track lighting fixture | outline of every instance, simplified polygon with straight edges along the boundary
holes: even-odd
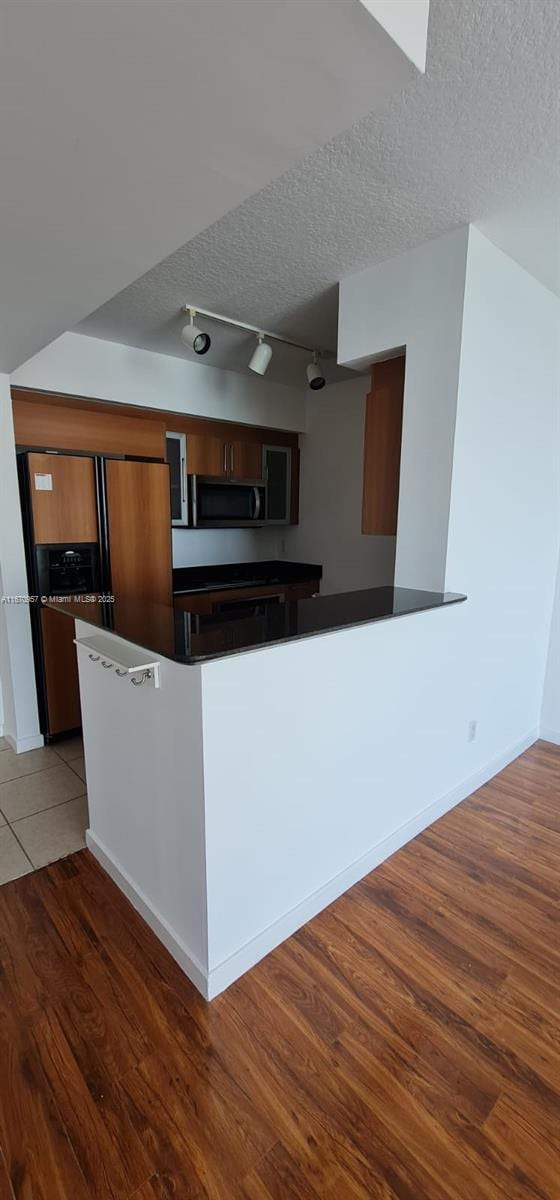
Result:
[[[195,325],[194,320],[197,311],[193,308],[189,308],[189,314],[190,318],[189,323],[184,326],[181,332],[181,338],[184,344],[198,355],[203,355],[209,350],[211,343],[211,339],[209,334],[201,330]]]
[[[322,371],[318,364],[316,351],[314,352],[312,362],[309,363],[306,369],[307,378],[309,387],[313,390],[319,390],[325,386],[326,381]]]
[[[182,311],[189,314],[190,322],[182,328],[181,337],[184,343],[199,356],[205,354],[211,345],[211,337],[194,324],[194,318],[198,315],[227,326],[255,334],[258,342],[247,365],[250,370],[261,376],[265,374],[272,358],[272,348],[269,341],[275,341],[313,354],[312,361],[307,364],[306,372],[308,385],[313,391],[325,387],[326,381],[322,368],[319,364],[320,359],[333,358],[332,352],[324,350],[313,350],[310,346],[279,333],[272,332],[233,318],[189,304],[185,304]]]
[[[249,361],[248,365],[250,370],[260,375],[264,375],[269,365],[272,355],[272,347],[265,341],[262,333],[257,333],[257,344]]]

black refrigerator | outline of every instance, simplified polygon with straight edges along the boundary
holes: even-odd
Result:
[[[84,620],[88,620],[88,609],[104,602],[106,612],[117,612],[119,603],[142,612],[142,604],[172,606],[171,514],[168,464],[161,461],[78,453],[21,449],[17,454],[26,552],[29,594],[37,598],[30,606],[40,723],[46,741],[80,730],[81,724],[78,676],[73,621],[45,606],[41,597],[66,594],[92,598],[83,604]]]

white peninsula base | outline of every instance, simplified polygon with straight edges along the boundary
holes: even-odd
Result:
[[[458,657],[466,608],[460,605],[363,626],[193,665],[160,658],[159,685],[132,686],[130,677],[91,658],[87,646],[78,646],[79,669],[90,814],[88,846],[206,998],[212,999],[261,958],[394,851],[476,788],[535,740],[536,730],[520,737],[485,762],[485,749],[466,743],[467,707],[460,684],[449,689],[449,673]],[[104,631],[116,662],[134,665],[134,655],[148,653]],[[76,621],[76,638],[88,639],[100,632],[83,621]]]

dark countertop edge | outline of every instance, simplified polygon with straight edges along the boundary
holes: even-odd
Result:
[[[456,594],[450,593],[450,598],[442,602],[424,606],[420,608],[416,607],[397,613],[389,613],[374,617],[365,618],[319,630],[311,630],[307,632],[284,636],[276,640],[203,655],[183,657],[172,660],[182,665],[197,665],[222,659],[269,649],[314,637],[321,637],[367,625],[408,616],[452,607],[467,600],[467,594]]]
[[[87,615],[70,612],[65,606],[47,601],[46,606],[77,620],[81,620],[99,633],[103,633],[137,645],[154,657],[187,666],[194,666],[240,655],[269,649],[314,637],[321,637],[366,625],[455,606],[467,600],[467,594],[451,593],[442,593],[446,598],[420,606],[412,603],[410,608],[397,613],[389,612],[357,618],[340,623],[336,623],[321,629],[312,629],[291,634],[285,634],[276,639],[205,654],[180,656],[166,654],[162,651],[153,649],[138,641],[132,636],[87,620]],[[311,600],[301,602],[307,604],[318,602]]]

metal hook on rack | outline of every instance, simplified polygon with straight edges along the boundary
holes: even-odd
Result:
[[[131,676],[131,683],[135,686],[141,686],[145,682],[152,678],[152,671],[149,669],[143,671],[140,679],[137,679]]]

